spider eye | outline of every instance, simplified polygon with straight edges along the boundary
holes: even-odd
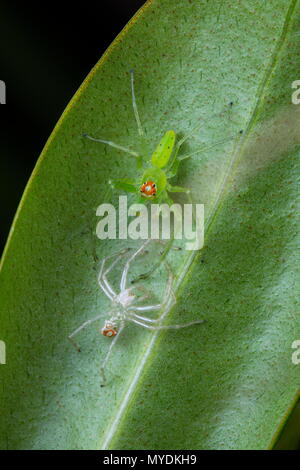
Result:
[[[116,335],[117,334],[117,330],[111,325],[105,325],[101,330],[102,335],[109,337],[112,337]]]
[[[145,181],[140,188],[140,191],[144,196],[149,197],[155,196],[157,192],[157,185],[152,181]]]

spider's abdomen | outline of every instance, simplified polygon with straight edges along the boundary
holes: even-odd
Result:
[[[175,145],[176,137],[176,133],[172,130],[168,130],[164,135],[160,141],[157,147],[152,155],[151,160],[152,165],[158,168],[165,168],[168,163],[171,157]]]

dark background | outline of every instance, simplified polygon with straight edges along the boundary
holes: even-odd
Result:
[[[106,49],[140,7],[144,4],[146,0],[100,0],[96,3],[47,2],[33,3],[29,2],[19,3],[3,0],[1,4],[0,23],[0,79],[6,83],[6,105],[0,105],[0,139],[1,145],[0,171],[1,177],[0,192],[1,204],[0,253],[2,253],[14,215],[27,182],[46,141],[67,104],[90,71]]]

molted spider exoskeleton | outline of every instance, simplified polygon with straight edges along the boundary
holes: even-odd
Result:
[[[102,386],[106,383],[104,370],[112,349],[115,343],[126,323],[130,322],[151,330],[172,329],[184,328],[193,325],[202,323],[204,320],[198,320],[183,324],[169,325],[160,325],[162,320],[176,303],[176,299],[172,286],[174,278],[170,267],[166,260],[163,261],[169,273],[166,288],[162,302],[157,304],[153,303],[148,304],[144,304],[144,301],[154,296],[142,286],[136,286],[127,287],[127,283],[128,273],[132,262],[140,255],[145,252],[145,247],[152,241],[149,239],[141,245],[141,247],[131,254],[128,258],[123,269],[120,282],[120,292],[116,293],[114,289],[109,282],[107,276],[112,270],[128,253],[130,249],[125,249],[102,260],[101,266],[98,277],[98,281],[99,285],[105,294],[111,301],[111,310],[107,313],[108,319],[105,320],[101,333],[105,336],[113,338],[105,358],[101,366]],[[84,322],[68,336],[69,339],[75,348],[80,352],[80,349],[73,339],[76,334],[89,325],[103,317],[102,313],[93,318]],[[157,318],[151,318],[145,315],[146,312],[154,312],[161,311],[161,315]],[[143,291],[142,297],[137,295],[138,291]],[[109,266],[107,264],[109,260],[113,260]]]

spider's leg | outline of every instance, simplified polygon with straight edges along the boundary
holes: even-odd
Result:
[[[202,122],[200,123],[199,123],[195,126],[192,129],[192,130],[185,135],[180,139],[178,140],[176,144],[176,148],[179,150],[184,143],[185,142],[195,135],[195,133],[196,131],[201,129],[204,125],[204,123]]]
[[[116,336],[114,336],[112,340],[107,353],[101,365],[100,369],[100,373],[102,380],[101,387],[104,387],[106,383],[105,368],[107,363],[113,347],[116,343],[117,339],[118,339],[120,334],[124,327],[124,322],[120,327]]]
[[[125,178],[120,178],[122,179],[111,180],[110,179],[109,184],[113,190],[115,189],[120,190],[131,193],[137,193],[139,186],[139,180],[135,179]]]
[[[141,137],[144,136],[144,132],[142,127],[140,118],[139,116],[137,104],[135,96],[134,87],[134,70],[130,70],[131,78],[131,83],[132,99],[132,103],[134,114],[138,129],[139,134]]]
[[[198,124],[192,129],[193,130],[176,142],[172,156],[166,168],[167,176],[167,178],[171,178],[175,176],[176,175],[178,170],[179,162],[182,158],[178,159],[178,153],[180,149],[184,142],[194,135],[195,131],[200,129],[201,128],[203,124],[201,123],[202,124]]]
[[[131,310],[130,312],[130,316],[129,314],[128,319],[132,318],[133,319],[139,320],[143,322],[157,323],[161,321],[160,317],[155,319],[139,315],[133,312],[135,311]]]
[[[167,174],[168,179],[173,177],[177,174],[178,170],[178,167],[181,159],[183,159],[181,156],[179,159],[178,154],[180,150],[180,149],[184,142],[194,135],[195,131],[201,127],[202,127],[202,124],[196,124],[198,125],[194,127],[191,132],[187,134],[175,144],[174,150],[169,162],[165,170]]]
[[[132,255],[127,261],[124,267],[121,279],[120,286],[120,291],[122,292],[127,289],[126,288],[128,271],[131,263],[135,258],[143,252],[145,248],[151,240],[150,238],[143,243],[139,249],[135,251]]]
[[[136,304],[144,301],[151,298],[151,294],[144,286],[141,285],[135,286],[128,288],[128,292],[135,291],[133,292],[140,291],[145,295],[143,295],[140,297],[139,297],[135,295],[135,299],[133,300],[132,305],[136,305]]]
[[[84,322],[68,336],[68,338],[71,343],[77,350],[79,352],[81,351],[79,347],[75,341],[73,339],[74,336],[80,332],[80,331],[88,326],[94,322],[100,319],[103,315],[101,314],[95,317]]]
[[[83,136],[84,137],[90,140],[97,142],[99,142],[117,149],[130,155],[136,157],[134,158],[139,158],[140,156],[138,152],[128,149],[128,148],[115,143],[112,141],[101,139],[95,138],[85,133]]]
[[[188,188],[183,187],[179,186],[172,186],[172,185],[168,183],[167,186],[167,190],[168,192],[179,193],[184,193],[186,194],[190,204],[192,204],[192,201],[190,193],[190,189]]]
[[[204,322],[204,320],[197,320],[183,324],[167,325],[150,325],[146,323],[160,323],[167,314],[176,303],[176,298],[172,287],[173,281],[173,275],[169,264],[165,261],[166,264],[169,271],[169,277],[167,286],[166,291],[162,305],[160,307],[163,313],[157,319],[153,319],[132,313],[129,315],[128,320],[139,325],[152,330],[170,329],[174,329],[185,328],[194,325],[199,324]],[[136,311],[136,307],[130,309]],[[154,307],[153,305],[148,307]]]
[[[191,157],[198,154],[207,152],[209,150],[223,143],[233,140],[237,136],[231,136],[231,137],[224,139],[218,141],[211,145],[207,146],[201,147],[197,150],[189,154],[183,155],[178,157],[179,162],[180,161]]]
[[[174,277],[170,266],[168,262],[166,261],[165,260],[165,264],[169,272],[169,275],[168,282],[164,297],[163,302],[162,308],[164,309],[167,314],[176,302],[176,297],[174,293],[172,285],[173,285]]]
[[[128,248],[121,250],[121,251],[109,256],[105,257],[102,261],[100,270],[98,276],[98,282],[100,286],[106,295],[110,300],[113,300],[116,296],[116,294],[110,285],[107,279],[107,275],[113,268],[122,257],[128,252],[130,248]],[[108,260],[109,260],[115,257],[117,257],[107,269],[104,269],[106,264]]]
[[[170,249],[173,248],[172,245],[174,241],[173,237],[171,237],[171,238],[167,243],[163,251],[157,261],[151,268],[150,270],[146,272],[141,274],[131,281],[132,285],[133,284],[142,280],[144,280],[150,277],[153,273],[161,264],[165,259]],[[160,241],[162,240],[154,240],[152,241],[164,244]],[[174,247],[174,249],[178,249],[178,247]]]
[[[131,303],[132,305],[136,305],[137,301],[138,303],[143,302],[147,300],[151,297],[149,293],[147,292],[146,294],[140,297],[138,297],[134,294],[135,297]],[[128,288],[127,291],[130,292],[132,291],[132,288]],[[133,289],[136,290],[136,289],[137,288]]]
[[[198,320],[183,324],[169,325],[151,325],[147,324],[142,321],[137,320],[133,318],[128,317],[128,320],[132,322],[145,328],[153,330],[172,329],[177,329],[189,327],[193,325],[200,324],[204,322],[206,320]]]
[[[130,308],[129,312],[134,316],[141,319],[146,319],[146,317],[141,317],[134,312],[140,312],[155,311],[163,309],[163,312],[161,317],[155,320],[150,319],[147,321],[160,321],[162,316],[166,314],[172,307],[176,302],[176,298],[172,288],[173,278],[173,274],[169,265],[165,260],[165,264],[169,272],[169,276],[167,285],[163,301],[159,304],[157,304],[142,306],[135,305]]]
[[[154,240],[155,242],[164,246],[165,248],[166,243],[162,240]],[[171,246],[172,249],[180,251],[181,249],[181,247],[175,246]]]
[[[197,150],[189,154],[181,155],[177,156],[181,146],[188,137],[190,137],[190,133],[187,137],[185,137],[178,142],[171,159],[166,169],[167,177],[168,179],[172,178],[177,175],[179,165],[181,161],[191,157],[198,154],[205,153],[209,150],[221,144],[232,140],[238,136],[235,135],[225,139],[220,140],[211,145],[201,147]]]
[[[130,307],[130,312],[142,312],[153,311],[157,311],[161,309],[163,305],[164,304],[155,304],[157,305],[140,306],[136,306]]]
[[[206,127],[208,123],[212,121],[217,117],[221,116],[222,113],[227,109],[231,109],[232,105],[231,101],[222,111],[218,113],[214,113],[208,120],[203,121],[201,118],[201,122],[196,124],[192,129],[192,130],[185,135],[180,139],[177,142],[175,146],[175,152],[177,153],[180,149],[181,147],[186,141],[194,136],[196,131],[198,131],[205,125]],[[182,159],[180,156],[180,160]]]

